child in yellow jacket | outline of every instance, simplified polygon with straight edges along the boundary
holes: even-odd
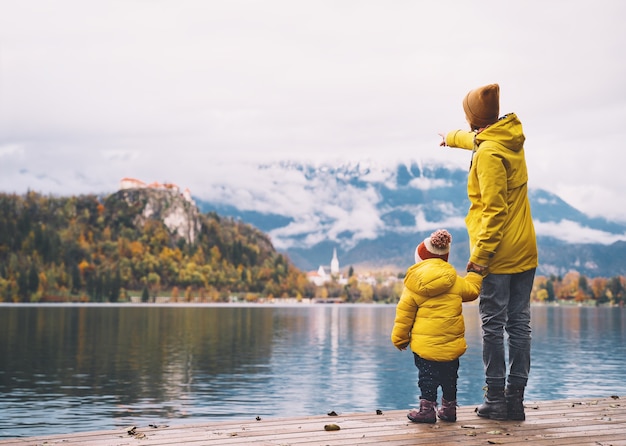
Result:
[[[409,412],[407,416],[411,421],[419,423],[436,423],[436,415],[444,421],[456,421],[456,400],[459,358],[467,350],[464,321],[462,313],[462,302],[473,301],[479,296],[483,276],[471,270],[466,277],[458,276],[453,266],[447,262],[452,238],[449,232],[442,228],[434,232],[419,244],[415,252],[415,264],[409,268],[404,280],[404,288],[397,308],[391,339],[395,347],[403,351],[410,346],[418,372],[418,384],[421,390],[419,411],[414,409]],[[436,413],[437,403],[437,389],[442,386],[442,406]]]

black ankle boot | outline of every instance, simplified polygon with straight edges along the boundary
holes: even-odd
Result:
[[[495,420],[508,420],[507,411],[507,405],[504,388],[496,387],[488,387],[485,397],[484,403],[477,407],[476,412],[478,416]]]
[[[524,398],[524,388],[508,386],[506,389],[505,395],[507,407],[507,416],[509,420],[516,420],[521,421],[525,420],[525,414],[523,402]]]

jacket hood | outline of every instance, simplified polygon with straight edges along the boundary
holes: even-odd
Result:
[[[476,143],[479,144],[484,141],[492,141],[500,144],[510,150],[516,152],[522,151],[525,138],[521,122],[515,113],[509,113],[501,118],[500,120],[488,127],[476,135]]]
[[[452,265],[442,259],[435,258],[424,260],[410,267],[404,280],[405,286],[414,293],[424,296],[432,297],[440,295],[449,291],[455,283],[457,276],[456,271]]]

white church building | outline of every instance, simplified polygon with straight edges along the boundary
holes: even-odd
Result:
[[[316,285],[316,286],[320,286],[334,279],[341,284],[347,284],[347,279],[339,272],[339,261],[337,256],[336,247],[333,251],[333,255],[330,264],[330,268],[323,266],[325,265],[320,265],[317,271],[312,271],[307,274],[307,279]]]

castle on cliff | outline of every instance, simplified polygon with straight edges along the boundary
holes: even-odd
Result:
[[[149,184],[137,179],[125,177],[120,180],[120,190],[131,189],[140,189],[147,188],[161,190],[169,190],[178,193],[182,195],[184,199],[195,206],[195,203],[191,195],[189,188],[185,188],[185,189],[181,194],[180,189],[176,184],[170,183],[165,183],[153,182]]]

